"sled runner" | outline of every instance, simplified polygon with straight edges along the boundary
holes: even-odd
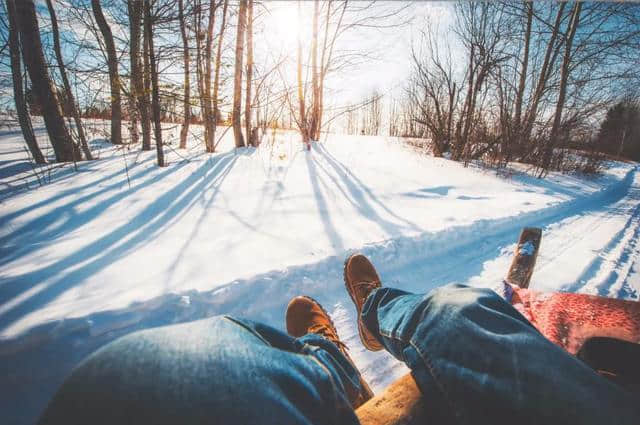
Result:
[[[528,288],[541,242],[542,231],[538,228],[524,228],[521,233],[511,266],[502,287],[504,297],[538,329],[548,339],[579,358],[603,376],[640,395],[640,366],[637,361],[640,357],[640,302],[614,299],[582,294],[566,293],[542,293]],[[425,408],[421,394],[412,376],[408,374],[393,383],[382,392],[358,408],[356,412],[362,425],[408,425],[428,423],[428,413]]]

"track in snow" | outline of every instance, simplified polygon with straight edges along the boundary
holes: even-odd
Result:
[[[633,170],[627,177],[627,182],[604,196],[596,203],[585,203],[581,210],[564,211],[532,221],[526,224],[543,228],[543,237],[539,257],[531,283],[532,288],[545,291],[554,290],[586,293],[618,298],[638,300],[640,291],[640,177]],[[433,287],[455,282],[487,287],[492,287],[505,276],[512,258],[518,235],[515,225],[509,225],[495,233],[481,236],[481,240],[477,240],[461,246],[443,255],[416,259],[410,266],[382,275],[385,284],[401,286],[412,291],[427,291]],[[348,345],[357,347],[356,362],[363,370],[375,391],[379,391],[407,370],[399,362],[379,354],[368,352],[361,347],[355,323],[355,311],[348,305],[344,315],[345,305],[351,303],[347,301],[336,304],[335,309],[339,315],[338,326]]]
[[[640,187],[634,184],[624,198],[617,202],[603,207],[602,211],[576,219],[568,223],[560,222],[552,234],[570,233],[576,235],[569,246],[564,244],[562,250],[552,245],[553,256],[548,254],[543,259],[540,269],[544,274],[548,269],[550,273],[560,268],[561,256],[568,252],[580,250],[586,254],[588,249],[599,254],[587,264],[578,278],[558,288],[570,292],[580,292],[609,297],[638,300],[640,287],[633,284],[635,277],[634,267],[640,256],[640,246],[637,241],[640,234]],[[610,238],[604,247],[600,244]]]

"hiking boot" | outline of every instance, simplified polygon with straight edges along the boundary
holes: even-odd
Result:
[[[347,352],[347,346],[340,340],[335,327],[329,315],[318,302],[307,296],[298,296],[291,300],[287,308],[286,315],[286,325],[288,334],[294,337],[301,337],[310,333],[321,335],[336,345],[357,371],[357,369]],[[360,384],[362,391],[358,394],[349,395],[354,409],[358,407],[368,400],[373,397],[373,393],[360,374]]]
[[[381,287],[380,279],[372,263],[363,254],[353,254],[345,260],[344,271],[344,279],[346,288],[357,309],[358,327],[360,338],[364,346],[371,351],[379,351],[383,349],[382,345],[366,327],[362,320],[361,315],[362,308],[368,296],[373,290]]]

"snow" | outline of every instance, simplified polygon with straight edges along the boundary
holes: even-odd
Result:
[[[23,150],[19,131],[0,132],[0,372],[0,409],[8,415],[7,423],[32,424],[62,380],[84,356],[115,338],[135,330],[223,314],[245,316],[284,329],[284,310],[291,297],[305,293],[320,301],[331,314],[354,360],[376,392],[408,370],[388,354],[367,352],[359,342],[354,309],[342,283],[342,263],[349,253],[359,251],[370,257],[379,270],[384,284],[421,292],[453,281],[492,288],[506,275],[521,227],[542,226],[543,238],[531,288],[575,291],[638,300],[640,288],[638,201],[640,196],[640,181],[634,164],[613,163],[600,178],[555,174],[542,181],[522,172],[523,166],[514,165],[512,178],[501,177],[492,171],[417,154],[393,138],[328,134],[307,153],[293,132],[279,132],[274,143],[269,132],[260,148],[233,149],[232,133],[227,131],[216,155],[202,154],[197,133],[186,151],[176,150],[177,127],[167,126],[174,147],[167,149],[168,168],[155,167],[154,152],[124,152],[96,139],[101,159],[71,167],[42,170],[40,187]],[[38,139],[45,140],[43,129],[37,128]]]
[[[531,256],[535,252],[535,248],[534,244],[530,241],[527,241],[523,244],[519,245],[519,249],[518,253],[521,255],[526,256]]]

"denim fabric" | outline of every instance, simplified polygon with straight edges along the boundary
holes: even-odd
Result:
[[[358,391],[358,372],[334,344],[317,334],[295,339],[274,328],[255,322],[227,317],[217,317],[194,322],[138,332],[115,341],[93,354],[74,371],[55,396],[41,419],[41,424],[291,424],[354,424],[358,423],[349,401]],[[602,378],[581,362],[547,340],[519,313],[493,291],[448,285],[423,296],[389,288],[381,288],[370,294],[361,312],[364,322],[391,354],[410,367],[431,414],[430,423],[483,424],[640,424],[639,403],[619,387]]]
[[[640,411],[637,400],[621,388],[598,375],[586,365],[546,339],[516,310],[491,290],[470,288],[460,285],[451,285],[437,289],[426,295],[416,295],[390,288],[381,288],[370,294],[362,310],[362,317],[366,325],[393,356],[407,364],[424,396],[435,423],[484,424],[640,424]]]
[[[121,338],[94,353],[75,370],[51,401],[39,423],[45,424],[176,425],[206,424],[358,424],[347,395],[358,392],[358,372],[331,342],[317,335],[308,335],[295,339],[271,327],[250,321],[221,316],[194,322],[142,331]]]

